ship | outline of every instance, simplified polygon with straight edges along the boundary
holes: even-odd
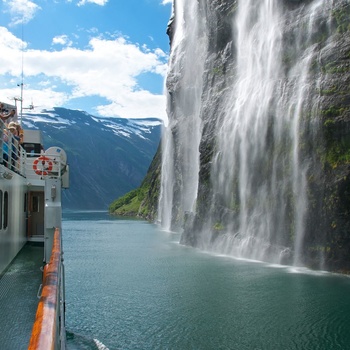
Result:
[[[45,150],[41,130],[22,129],[21,123],[11,123],[1,117],[0,124],[1,133],[0,146],[0,330],[0,348],[7,350],[27,349],[31,350],[66,349],[64,264],[62,242],[62,190],[69,188],[69,169],[66,152],[61,147],[51,147]],[[14,110],[17,117],[17,106],[1,102],[2,116]],[[20,135],[13,132],[13,125],[19,126]]]

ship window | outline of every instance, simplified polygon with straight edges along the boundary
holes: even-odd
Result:
[[[3,193],[0,189],[0,230],[2,227],[2,221],[3,215],[2,215],[3,199]]]
[[[32,212],[39,212],[39,197],[37,196],[33,196],[32,199]]]
[[[3,228],[6,229],[8,225],[8,203],[9,205],[8,197],[8,193],[9,192],[5,191],[4,196],[4,202],[3,215]]]
[[[22,145],[26,152],[28,157],[37,157],[39,153],[40,155],[41,150],[41,146],[40,144],[32,143],[23,143],[23,145]]]

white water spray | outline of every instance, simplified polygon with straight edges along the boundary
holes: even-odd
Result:
[[[181,221],[186,212],[193,212],[195,208],[198,183],[199,161],[199,146],[201,135],[201,121],[199,116],[201,105],[201,97],[203,78],[204,61],[197,58],[203,57],[207,49],[207,42],[204,24],[199,22],[198,5],[196,1],[177,0],[175,8],[175,35],[173,41],[170,62],[171,69],[168,74],[167,84],[168,94],[168,100],[169,124],[163,135],[162,154],[163,153],[161,190],[159,208],[159,219],[165,229],[170,230],[172,226],[172,220],[175,216],[177,222]],[[182,81],[183,89],[179,89],[178,80]],[[171,114],[176,114],[178,118],[172,118]],[[177,201],[174,207],[174,196]]]
[[[307,132],[312,134],[317,98],[312,92],[315,86],[311,72],[317,53],[316,40],[318,25],[317,21],[326,7],[326,0],[315,0],[304,10],[284,11],[279,0],[238,0],[232,22],[233,40],[234,47],[230,74],[233,78],[226,99],[216,126],[216,140],[211,167],[212,199],[207,205],[209,214],[200,218],[205,224],[195,243],[202,248],[236,256],[279,263],[287,256],[296,265],[301,263],[308,203],[308,173],[311,162],[305,154],[303,141]],[[177,1],[177,23],[172,47],[171,68],[168,79],[169,126],[164,140],[160,211],[164,226],[170,225],[175,215],[177,220],[187,211],[194,211],[198,186],[199,156],[198,150],[202,131],[201,114],[204,102],[202,94],[205,87],[203,80],[204,62],[211,59],[211,54],[206,46],[208,42],[205,32],[205,23],[201,23],[196,1]],[[290,35],[287,44],[284,38],[286,26]]]

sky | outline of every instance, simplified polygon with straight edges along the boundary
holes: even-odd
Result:
[[[96,116],[128,118],[159,118],[166,121],[166,99],[164,93],[164,85],[170,48],[166,30],[172,11],[172,0],[0,0],[0,101],[14,104],[15,99],[22,97],[24,110],[33,104],[36,112],[54,107],[61,107],[82,110]],[[23,93],[20,92],[23,81]]]

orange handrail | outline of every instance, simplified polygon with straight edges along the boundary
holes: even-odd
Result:
[[[53,247],[50,262],[44,266],[43,281],[43,285],[41,297],[37,309],[35,322],[33,326],[32,333],[29,345],[28,350],[54,350],[57,341],[57,337],[59,337],[58,330],[59,323],[58,319],[60,306],[59,293],[60,264],[61,254],[60,231],[56,228],[54,235]]]

